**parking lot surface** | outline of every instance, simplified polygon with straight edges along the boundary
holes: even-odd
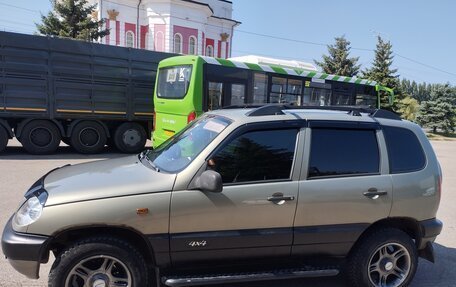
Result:
[[[415,279],[411,286],[422,287],[432,286],[451,287],[456,286],[456,156],[456,141],[433,141],[432,144],[436,152],[443,170],[444,177],[443,184],[443,191],[438,218],[444,222],[444,228],[442,233],[438,238],[434,246],[436,254],[436,264],[421,260]],[[81,155],[76,153],[69,147],[63,144],[55,155],[37,156],[27,154],[16,141],[11,141],[9,147],[0,156],[0,229],[2,230],[8,219],[17,208],[25,191],[40,177],[48,171],[59,166],[109,158],[124,156],[108,149],[104,153],[97,155]],[[30,280],[15,271],[1,253],[0,258],[0,287],[30,286],[47,286],[47,275],[52,264],[52,258],[48,264],[42,265],[39,280]],[[338,276],[333,278],[319,278],[299,280],[276,281],[228,285],[234,287],[247,287],[304,286],[321,287],[325,286],[332,287],[345,286],[342,278]]]

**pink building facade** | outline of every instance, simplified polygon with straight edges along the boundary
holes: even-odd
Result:
[[[112,45],[173,53],[203,55],[224,58],[230,58],[234,28],[241,23],[232,19],[232,2],[223,0],[90,0],[90,4],[97,4],[97,17],[106,19],[106,28],[110,28],[110,35],[99,40],[102,43]]]

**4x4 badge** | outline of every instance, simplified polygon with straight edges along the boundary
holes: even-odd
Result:
[[[203,247],[207,245],[207,241],[203,240],[201,241],[192,241],[188,243],[189,246],[194,247]]]

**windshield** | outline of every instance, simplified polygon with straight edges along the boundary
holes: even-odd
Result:
[[[177,66],[165,68],[161,68],[159,71],[157,96],[160,98],[171,99],[180,99],[184,98],[187,93],[190,81],[192,70],[192,65],[186,65],[184,66]]]
[[[146,155],[151,163],[157,170],[172,173],[179,172],[188,166],[202,150],[214,140],[232,121],[224,118],[211,115],[202,117],[189,125],[183,130],[158,147],[157,149],[150,151]]]

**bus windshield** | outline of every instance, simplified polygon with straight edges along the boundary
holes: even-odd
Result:
[[[179,172],[188,166],[202,150],[210,144],[232,121],[222,117],[210,116],[205,116],[193,122],[180,132],[156,149],[148,152],[147,156],[154,166],[165,172],[172,173]]]
[[[187,93],[189,86],[191,76],[192,72],[192,65],[181,65],[183,66],[178,66],[163,68],[159,70],[157,95],[159,98],[170,99],[183,99]]]

